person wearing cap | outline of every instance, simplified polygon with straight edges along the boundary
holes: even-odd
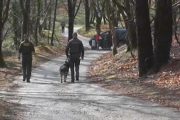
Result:
[[[33,43],[29,41],[29,35],[25,34],[23,37],[24,41],[22,42],[21,43],[19,49],[19,54],[18,58],[20,61],[20,56],[22,53],[22,61],[23,77],[23,81],[26,81],[27,79],[27,82],[30,82],[31,75],[32,63],[32,55],[33,53],[36,57],[35,52],[35,51]]]
[[[81,57],[83,61],[84,57],[84,47],[82,41],[77,38],[77,33],[75,33],[77,32],[73,33],[73,39],[70,40],[67,45],[66,50],[66,54],[67,58],[70,58],[70,62],[71,76],[71,82],[74,82],[75,79],[74,74],[74,68],[75,66],[76,76],[76,81],[79,81],[79,69],[80,61],[80,57]]]

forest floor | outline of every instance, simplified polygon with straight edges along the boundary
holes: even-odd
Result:
[[[172,44],[171,53],[171,58],[167,64],[161,68],[159,73],[147,76],[148,77],[140,78],[138,76],[138,70],[137,51],[132,51],[135,57],[134,59],[128,51],[126,54],[126,46],[124,45],[118,49],[118,54],[114,56],[113,56],[111,52],[103,55],[91,64],[91,66],[88,71],[89,73],[89,80],[92,82],[96,83],[105,88],[113,91],[119,94],[120,95],[135,97],[145,100],[151,101],[162,105],[176,108],[180,111],[180,51],[180,47],[175,40]]]
[[[19,62],[18,57],[18,53],[8,55],[7,56],[5,52],[4,55],[4,59],[7,65],[7,67],[5,68],[0,68],[0,90],[8,90],[8,88],[12,88],[14,84],[13,83],[16,79],[17,77],[22,75],[22,70],[21,59]],[[61,37],[60,39],[62,44],[60,44],[56,46],[45,46],[40,45],[36,47],[35,48],[36,53],[37,55],[35,59],[33,56],[33,69],[50,60],[59,56],[63,55],[65,50],[65,46],[64,46],[66,42],[67,42],[65,37]],[[11,112],[16,105],[15,104],[11,104],[6,102],[2,100],[0,100],[0,115],[6,114],[6,112]],[[9,107],[12,106],[13,106],[13,108]]]

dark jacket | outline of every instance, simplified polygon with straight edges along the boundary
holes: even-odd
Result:
[[[84,57],[84,47],[82,41],[78,40],[80,39],[75,38],[71,40],[70,40],[67,45],[66,50],[66,55],[68,58],[70,53],[70,56],[79,56],[80,58],[80,55],[83,59]]]
[[[32,52],[35,52],[34,46],[33,43],[32,43],[28,40],[24,40],[26,41],[21,42],[19,49],[19,53],[22,53],[22,55],[32,55]]]
[[[112,41],[112,36],[109,32],[106,36],[106,40],[108,40]]]
[[[108,46],[112,46],[112,34],[108,33],[106,36],[106,38],[105,38],[107,41]]]

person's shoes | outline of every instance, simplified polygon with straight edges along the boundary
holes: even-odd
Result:
[[[74,83],[74,80],[71,80],[72,83]]]
[[[27,80],[28,83],[30,83],[30,80]]]
[[[27,76],[23,77],[23,81],[26,81],[27,77],[25,77]]]
[[[76,78],[76,81],[79,81],[79,78]]]

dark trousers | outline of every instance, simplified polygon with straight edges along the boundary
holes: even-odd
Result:
[[[66,27],[62,26],[62,33],[64,33],[64,28]]]
[[[70,62],[71,76],[71,82],[74,82],[75,77],[74,76],[74,68],[75,66],[76,76],[76,80],[79,80],[79,70],[80,60],[79,56],[71,56],[70,58]]]
[[[28,82],[29,81],[31,77],[32,61],[32,55],[23,55],[22,58],[22,63],[23,73],[23,77],[24,81],[26,78]]]
[[[99,47],[100,41],[96,41],[96,46],[98,51],[99,49]]]
[[[105,49],[109,48],[107,46],[107,40],[103,40],[103,48]]]

